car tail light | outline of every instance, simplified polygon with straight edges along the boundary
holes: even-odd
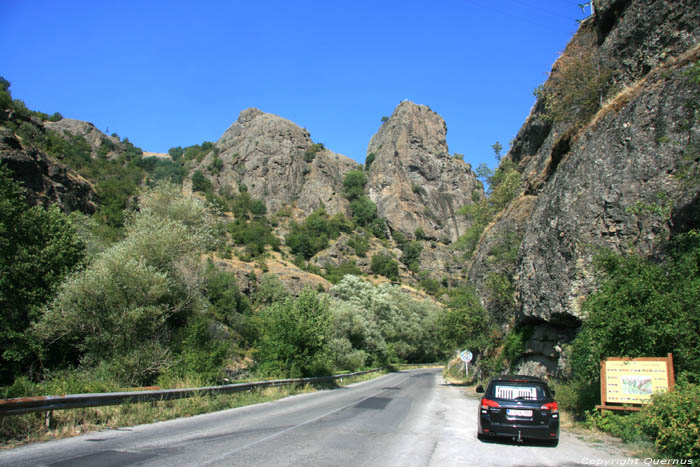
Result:
[[[544,404],[539,408],[542,410],[547,410],[552,412],[553,413],[558,413],[558,406],[557,402],[552,402]]]
[[[487,409],[491,407],[500,407],[500,406],[497,401],[490,400],[486,398],[482,398],[481,401],[481,408],[483,409]]]

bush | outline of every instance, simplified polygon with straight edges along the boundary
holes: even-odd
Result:
[[[211,181],[207,178],[204,175],[200,170],[196,170],[192,176],[192,190],[201,192],[206,193],[212,190],[212,186]]]
[[[700,460],[700,438],[697,433],[700,428],[700,385],[681,381],[671,392],[652,395],[652,404],[644,407],[641,412],[642,422],[646,432],[655,442],[656,448],[663,454],[672,458]]]
[[[448,309],[441,314],[438,323],[439,335],[443,349],[450,351],[467,348],[476,353],[485,350],[489,343],[489,336],[493,326],[491,317],[482,305],[473,289],[469,287],[463,286],[449,291]]]
[[[348,200],[352,201],[361,197],[364,193],[364,187],[368,181],[366,176],[361,170],[350,170],[345,176],[343,181],[344,189],[344,195]]]
[[[371,270],[373,274],[382,275],[395,282],[400,281],[399,277],[398,264],[391,256],[379,253],[373,256],[371,260]]]
[[[52,298],[56,288],[68,273],[80,263],[84,254],[84,245],[78,237],[70,219],[55,206],[48,209],[36,206],[30,208],[26,203],[24,191],[20,185],[11,178],[9,170],[0,164],[0,317],[0,363],[0,384],[7,384],[32,364],[41,348],[30,331],[30,323],[41,316],[41,308]]]
[[[174,338],[196,312],[206,311],[207,302],[203,292],[199,256],[213,244],[214,219],[202,200],[181,195],[176,187],[164,185],[142,195],[138,211],[129,221],[126,238],[98,255],[89,266],[73,275],[62,284],[57,295],[35,327],[37,334],[45,340],[62,342],[80,356],[80,363],[88,367],[107,365],[118,375],[122,384],[149,384],[176,362],[172,351],[177,349]]]
[[[327,345],[331,334],[331,315],[327,299],[310,289],[305,289],[298,298],[287,298],[283,303],[274,303],[263,310],[260,314],[262,325],[262,333],[258,346],[257,358],[260,363],[260,371],[271,376],[296,377],[306,377],[323,375],[332,373],[332,358]]]
[[[360,226],[370,226],[377,217],[377,207],[375,203],[370,200],[367,196],[362,195],[350,202],[350,206],[354,222]]]
[[[290,247],[291,252],[308,260],[318,252],[326,248],[329,243],[329,239],[334,239],[338,237],[341,232],[346,232],[350,230],[350,226],[342,215],[337,215],[331,218],[329,218],[324,208],[319,208],[306,218],[303,224],[292,222],[290,226],[290,231],[285,238],[286,245]]]
[[[697,344],[697,337],[700,333],[700,232],[693,231],[678,236],[666,247],[670,255],[659,264],[633,255],[620,255],[608,252],[598,255],[595,261],[601,284],[597,291],[589,297],[581,308],[586,317],[572,348],[572,368],[574,376],[584,380],[599,381],[599,361],[606,356],[626,356],[630,357],[657,356],[673,353],[676,373],[687,372],[695,378],[700,377],[700,348]]]

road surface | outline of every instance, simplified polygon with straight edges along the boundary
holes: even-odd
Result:
[[[554,447],[533,443],[478,441],[476,434],[478,396],[444,382],[438,369],[422,369],[394,373],[348,387],[293,396],[278,401],[152,424],[87,434],[78,437],[28,445],[0,452],[0,466],[100,467],[123,466],[173,467],[182,466],[382,466],[541,466],[601,465],[603,460],[617,460],[619,466],[629,458],[613,445],[589,444],[562,429],[559,446]]]

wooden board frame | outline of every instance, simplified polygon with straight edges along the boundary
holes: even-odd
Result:
[[[673,358],[672,353],[668,353],[666,357],[641,357],[637,358],[625,357],[607,357],[600,361],[601,369],[601,404],[596,406],[597,409],[604,410],[640,411],[642,404],[622,405],[621,403],[609,402],[607,399],[606,362],[609,361],[666,361],[666,367],[667,385],[669,391],[673,390],[675,383],[675,379],[673,365]],[[612,404],[619,404],[617,405],[610,405]]]

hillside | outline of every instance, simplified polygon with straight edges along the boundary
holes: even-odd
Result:
[[[596,1],[596,14],[585,21],[553,67],[548,80],[537,91],[538,99],[500,166],[503,171],[516,169],[518,188],[513,199],[486,229],[473,255],[468,278],[479,290],[489,311],[511,332],[522,331],[529,335],[515,369],[526,372],[562,374],[567,368],[566,344],[571,342],[585,317],[580,308],[597,286],[594,262],[596,255],[605,250],[621,253],[633,252],[644,257],[659,258],[664,240],[700,226],[697,143],[699,134],[697,107],[699,88],[694,69],[700,57],[700,10],[695,2],[653,2],[634,0]],[[504,270],[507,274],[507,299],[503,300],[487,279]],[[506,242],[512,251],[505,264],[493,265],[493,249]]]
[[[567,350],[587,317],[583,305],[601,284],[595,261],[603,250],[660,261],[667,257],[665,241],[698,228],[698,77],[700,11],[694,1],[656,2],[637,0],[595,1],[595,15],[583,21],[544,84],[534,91],[538,99],[496,171],[480,181],[470,165],[448,151],[445,121],[428,107],[403,100],[370,139],[364,166],[327,148],[296,123],[254,108],[245,109],[217,141],[170,149],[168,157],[151,157],[117,135],[107,136],[89,123],[29,111],[16,101],[3,109],[0,157],[15,179],[24,182],[30,204],[57,204],[66,212],[94,213],[105,244],[122,238],[128,218],[136,212],[141,190],[166,179],[216,208],[220,241],[206,254],[221,268],[232,273],[244,294],[251,297],[266,275],[275,275],[296,295],[307,287],[327,291],[347,273],[373,281],[401,283],[425,299],[449,302],[458,288],[471,285],[477,296],[474,309],[484,306],[495,325],[492,341],[477,358],[498,359],[503,369],[540,374],[566,375],[569,370]],[[509,339],[523,342],[505,357],[503,347]]]

